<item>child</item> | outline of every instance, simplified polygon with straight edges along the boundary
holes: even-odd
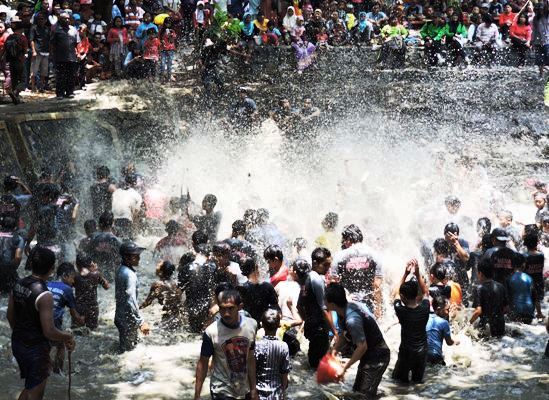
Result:
[[[275,27],[275,26],[274,22],[270,20],[267,24],[267,30],[262,36],[262,40],[265,45],[279,46],[279,38],[281,37],[281,33],[279,29]]]
[[[451,295],[451,287],[447,285],[448,280],[446,276],[446,272],[447,272],[445,263],[441,262],[437,262],[430,268],[430,282],[429,293],[430,297],[434,299],[435,297],[442,296],[446,298],[446,299],[450,299]]]
[[[76,309],[79,313],[85,317],[85,325],[91,330],[97,329],[98,324],[99,308],[97,298],[97,287],[100,283],[104,290],[109,289],[109,282],[103,276],[89,255],[82,254],[78,254],[76,260],[76,265],[79,272],[75,279]]]
[[[291,36],[293,40],[298,41],[302,39],[305,32],[304,20],[303,17],[299,16],[296,19],[296,24],[292,30],[291,32]]]
[[[256,383],[260,399],[281,398],[285,398],[285,392],[288,386],[288,374],[291,368],[289,350],[288,345],[277,338],[276,333],[280,325],[280,315],[279,311],[272,309],[268,309],[262,314],[261,323],[266,335],[256,343],[255,351],[256,365],[256,373],[257,379]]]
[[[141,304],[140,309],[146,308],[156,299],[162,306],[162,323],[165,328],[173,330],[181,327],[181,318],[180,311],[182,308],[182,291],[177,287],[177,283],[171,279],[175,270],[175,265],[168,261],[160,261],[156,267],[156,275],[160,279],[152,283],[149,294],[144,302]]]
[[[109,58],[115,77],[121,77],[123,65],[127,52],[127,45],[129,42],[129,38],[127,30],[123,25],[122,17],[118,16],[113,19],[113,27],[108,31],[107,40],[110,46],[109,54]]]
[[[511,320],[528,324],[530,324],[534,316],[534,304],[533,300],[534,292],[534,288],[533,279],[528,274],[524,273],[524,265],[525,257],[521,254],[517,253],[513,262],[514,272],[509,279],[507,286],[509,294],[510,308],[510,314]]]
[[[73,291],[73,287],[75,279],[76,273],[74,265],[64,261],[57,269],[57,274],[58,281],[51,281],[47,283],[48,290],[52,293],[54,304],[54,309],[53,314],[54,324],[57,329],[62,330],[64,310],[65,306],[69,308],[71,316],[78,324],[82,325],[85,321],[84,317],[79,314],[76,309],[76,303]],[[53,342],[52,346],[56,348],[56,353],[53,364],[53,372],[58,373],[62,372],[65,352],[65,347],[63,343],[59,342]]]
[[[432,304],[434,312],[430,314],[428,323],[426,327],[428,347],[427,356],[427,361],[432,364],[439,364],[446,365],[444,359],[442,351],[443,339],[445,340],[447,345],[458,345],[459,341],[453,339],[451,335],[451,329],[448,321],[449,313],[449,308],[448,298],[441,296],[433,297]]]
[[[479,265],[477,273],[480,285],[477,289],[477,293],[473,305],[475,310],[470,320],[471,325],[480,317],[480,327],[482,328],[489,324],[491,337],[502,337],[505,331],[505,325],[504,314],[508,308],[508,302],[505,287],[501,284],[493,280],[494,270],[490,262],[483,260]]]
[[[400,299],[395,300],[394,305],[395,312],[399,320],[401,327],[401,342],[397,361],[392,375],[393,379],[397,380],[403,383],[408,383],[410,370],[412,373],[412,381],[418,383],[422,381],[425,369],[427,350],[428,350],[426,330],[426,326],[429,318],[430,304],[428,298],[428,289],[419,271],[419,266],[417,260],[413,259],[407,263],[405,272],[401,280],[400,289]],[[417,280],[413,280],[405,281],[409,274],[413,274]]]
[[[271,245],[265,249],[264,254],[264,258],[266,261],[271,275],[270,280],[271,284],[276,287],[278,283],[282,282],[287,280],[289,271],[287,266],[284,265],[284,261],[283,253],[280,247],[276,245]]]
[[[172,29],[172,18],[166,18],[160,32],[161,50],[161,75],[166,81],[170,81],[172,78],[172,66],[176,48],[177,35],[174,29]]]
[[[540,226],[541,228],[541,221],[542,213],[547,210],[545,209],[546,203],[546,194],[541,192],[536,192],[533,196],[534,200],[534,204],[537,209],[535,217],[535,221],[539,228]]]
[[[144,51],[143,58],[146,64],[146,71],[147,75],[152,77],[156,76],[157,64],[159,60],[160,56],[160,40],[158,39],[158,35],[155,29],[149,28],[147,31],[147,38],[144,43]]]
[[[543,320],[543,315],[541,309],[541,300],[544,299],[544,286],[543,269],[545,261],[543,253],[537,250],[539,241],[539,238],[537,234],[533,233],[525,236],[524,240],[524,244],[527,248],[527,252],[523,254],[525,258],[525,272],[533,279],[534,287],[534,303],[536,311],[536,318]]]

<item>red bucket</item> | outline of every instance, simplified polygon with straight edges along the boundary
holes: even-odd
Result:
[[[342,369],[341,365],[338,359],[328,352],[321,360],[318,367],[317,372],[317,384],[325,384],[335,382],[337,382],[337,375]]]

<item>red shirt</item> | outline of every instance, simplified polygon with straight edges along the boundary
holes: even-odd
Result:
[[[283,265],[272,277],[271,275],[270,281],[274,288],[279,282],[286,281],[288,277],[289,271],[287,266]]]
[[[177,49],[175,44],[177,36],[174,30],[172,29],[167,30],[162,34],[161,41],[161,50],[166,51],[173,50]]]
[[[508,22],[512,23],[516,15],[517,14],[510,12],[512,13],[507,14],[503,13],[499,14],[499,26],[503,26],[504,25]]]
[[[530,25],[518,25],[516,22],[511,25],[510,30],[510,35],[530,42],[532,34],[532,29]]]
[[[144,52],[143,59],[158,61],[159,59],[160,44],[160,40],[156,37],[154,38],[149,38],[145,41],[144,46]]]

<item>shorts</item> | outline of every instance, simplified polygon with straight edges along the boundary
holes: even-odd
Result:
[[[361,393],[365,396],[360,398],[369,399],[374,399],[377,395],[377,390],[385,371],[386,370],[390,360],[390,350],[385,346],[382,347],[384,348],[375,350],[375,357],[367,361],[361,361],[358,367],[356,378],[353,387],[353,391]]]
[[[547,45],[540,46],[536,46],[535,57],[535,64],[539,66],[545,66],[549,65],[549,44],[545,44]]]
[[[539,279],[534,279],[533,281],[534,291],[536,295],[536,299],[540,302],[542,302],[544,298],[545,286],[545,284],[543,276],[540,276]]]
[[[12,340],[12,352],[19,366],[21,379],[25,379],[25,389],[29,390],[37,386],[49,377],[51,367],[50,352],[50,345],[46,342],[31,346],[27,346],[21,343],[16,340]]]
[[[49,72],[49,56],[38,53],[36,57],[31,60],[31,72],[32,76],[36,76],[39,72],[41,78],[47,77]]]

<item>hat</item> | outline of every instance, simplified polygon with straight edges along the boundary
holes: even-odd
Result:
[[[121,244],[119,252],[122,256],[126,255],[133,255],[140,254],[143,250],[144,252],[145,248],[137,246],[138,245],[134,242],[129,240],[124,242]]]
[[[509,237],[507,232],[502,228],[496,228],[492,231],[491,236],[491,238],[500,241],[505,242],[511,239]]]

